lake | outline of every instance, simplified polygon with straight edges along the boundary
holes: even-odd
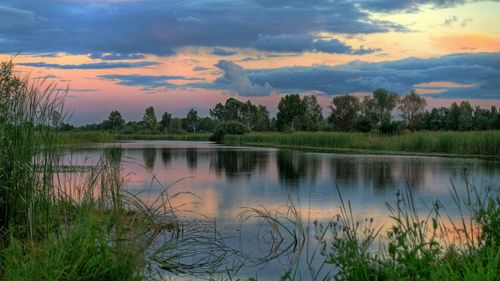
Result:
[[[187,227],[196,228],[206,224],[217,230],[228,246],[255,258],[262,255],[264,241],[256,236],[263,235],[258,226],[259,222],[253,218],[241,226],[239,215],[249,207],[272,210],[285,210],[292,201],[300,218],[306,226],[307,237],[311,236],[311,222],[316,221],[326,223],[339,213],[340,201],[339,191],[345,202],[350,202],[355,220],[362,221],[366,218],[373,218],[375,226],[387,224],[389,214],[386,202],[395,203],[397,191],[411,190],[417,203],[418,213],[423,216],[428,213],[427,205],[431,205],[433,201],[440,200],[446,212],[452,217],[457,216],[458,212],[450,193],[453,183],[460,194],[464,194],[466,178],[478,187],[497,186],[500,181],[500,167],[499,162],[469,159],[430,157],[309,153],[297,151],[250,147],[236,147],[204,142],[139,141],[120,143],[122,167],[126,190],[138,196],[145,202],[153,202],[167,188],[170,195],[182,193],[171,201],[178,210],[178,215]],[[270,262],[248,265],[239,270],[238,276],[256,277],[260,280],[276,280],[287,267],[292,256],[284,255]],[[75,166],[92,166],[99,162],[105,148],[116,144],[68,148],[64,150],[63,164]],[[187,277],[171,277],[175,279],[190,279]]]

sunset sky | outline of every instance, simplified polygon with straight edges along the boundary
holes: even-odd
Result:
[[[480,106],[500,105],[500,1],[460,0],[185,0],[108,0],[100,1],[78,0],[1,0],[0,5],[0,60],[13,59],[20,74],[30,72],[33,79],[44,78],[57,83],[60,88],[70,87],[65,106],[72,114],[71,124],[101,121],[112,110],[119,110],[127,120],[139,120],[147,106],[153,105],[159,117],[166,110],[180,117],[192,108],[198,109],[200,115],[207,115],[209,108],[231,96],[267,105],[272,115],[281,96],[288,93],[317,94],[326,115],[327,106],[334,95],[350,93],[362,95],[381,87],[404,94],[413,89],[426,96],[429,107],[445,105],[465,99]]]

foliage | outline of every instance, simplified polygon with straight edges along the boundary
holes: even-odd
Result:
[[[331,114],[328,120],[334,127],[337,131],[348,131],[352,130],[355,126],[355,121],[358,116],[361,107],[358,98],[354,96],[348,95],[334,97],[330,106]],[[361,131],[367,132],[371,130],[371,127],[367,130],[360,125]],[[367,121],[367,118],[363,119]]]
[[[496,157],[500,156],[500,131],[484,131],[480,132],[416,132],[412,134],[404,134],[391,136],[366,133],[322,132],[268,133],[252,133],[241,136],[228,136],[223,140],[229,143],[254,144],[280,146],[302,147],[317,150],[325,150],[354,152],[360,150],[361,152],[382,153],[385,151],[404,153],[445,154],[468,155],[479,155],[492,157]]]
[[[109,115],[107,120],[103,121],[101,125],[102,129],[107,130],[116,131],[122,130],[125,124],[125,121],[122,116],[120,112],[116,111],[112,111]]]
[[[190,131],[195,133],[197,132],[197,128],[199,124],[199,118],[196,110],[192,109],[187,113],[186,120],[186,121],[188,124]]]
[[[145,111],[142,121],[143,124],[145,129],[148,130],[152,131],[156,130],[158,125],[156,116],[155,111],[153,106],[146,108]]]
[[[401,123],[397,121],[388,120],[384,120],[380,126],[379,130],[381,134],[389,135],[393,135],[400,132],[401,130]]]
[[[243,124],[239,122],[235,121],[228,121],[222,123],[217,126],[217,128],[214,133],[210,138],[210,140],[219,142],[223,140],[224,136],[229,134],[234,135],[242,135],[248,132],[247,127]]]
[[[269,129],[269,113],[266,107],[261,105],[255,105],[248,101],[244,103],[238,100],[233,98],[229,98],[224,105],[220,103],[216,104],[215,108],[210,109],[210,116],[219,123],[230,121],[237,121],[246,125],[248,130],[262,131]]]
[[[391,120],[391,112],[396,106],[400,96],[396,93],[388,91],[380,88],[375,90],[371,96],[366,96],[363,101],[363,114],[371,118],[372,121],[375,126],[383,123],[384,121]]]
[[[399,108],[402,113],[403,120],[405,121],[408,127],[413,132],[416,128],[427,103],[424,98],[417,95],[415,91],[411,91],[411,93],[403,97],[400,102]]]
[[[169,132],[171,131],[172,115],[171,113],[165,112],[164,112],[159,123],[159,130],[162,132]]]
[[[321,253],[325,256],[325,263],[335,265],[334,280],[489,280],[494,281],[500,268],[500,253],[496,243],[487,244],[484,237],[475,237],[474,233],[478,228],[480,233],[488,232],[498,242],[499,225],[494,222],[500,208],[500,201],[493,190],[481,195],[476,188],[468,186],[468,192],[466,198],[459,198],[457,191],[453,188],[452,195],[457,205],[462,211],[459,221],[444,222],[440,213],[443,207],[438,200],[432,206],[428,215],[421,217],[417,213],[413,196],[409,188],[402,194],[398,192],[395,205],[388,204],[392,223],[382,239],[382,227],[373,227],[373,219],[368,218],[363,222],[354,221],[350,204],[344,202],[340,194],[341,202],[340,214],[327,226],[315,224],[315,236],[323,246]],[[446,237],[454,232],[462,238],[448,243]],[[377,251],[370,250],[378,240],[383,250]],[[327,238],[326,232],[331,232],[332,239]]]

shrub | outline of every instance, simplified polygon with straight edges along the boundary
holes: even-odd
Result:
[[[355,129],[355,130],[366,133],[370,132],[372,129],[372,122],[369,117],[364,116],[360,116],[362,117],[357,118],[354,125]]]
[[[393,135],[400,132],[401,125],[400,122],[387,120],[384,120],[381,125],[380,128],[380,133],[388,135]]]
[[[242,135],[248,132],[248,131],[247,127],[243,124],[239,122],[235,121],[227,121],[218,125],[218,127],[216,128],[214,133],[210,138],[211,141],[215,141],[219,142],[223,140],[224,135],[229,134],[238,135]]]

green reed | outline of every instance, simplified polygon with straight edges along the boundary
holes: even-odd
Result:
[[[481,131],[479,132],[419,132],[390,136],[376,134],[360,133],[326,132],[305,132],[283,133],[252,133],[245,135],[231,135],[225,136],[224,142],[231,144],[264,145],[283,147],[294,147],[312,149],[353,152],[357,151],[361,152],[412,153],[435,154],[475,155],[488,156],[500,156],[500,131]]]

